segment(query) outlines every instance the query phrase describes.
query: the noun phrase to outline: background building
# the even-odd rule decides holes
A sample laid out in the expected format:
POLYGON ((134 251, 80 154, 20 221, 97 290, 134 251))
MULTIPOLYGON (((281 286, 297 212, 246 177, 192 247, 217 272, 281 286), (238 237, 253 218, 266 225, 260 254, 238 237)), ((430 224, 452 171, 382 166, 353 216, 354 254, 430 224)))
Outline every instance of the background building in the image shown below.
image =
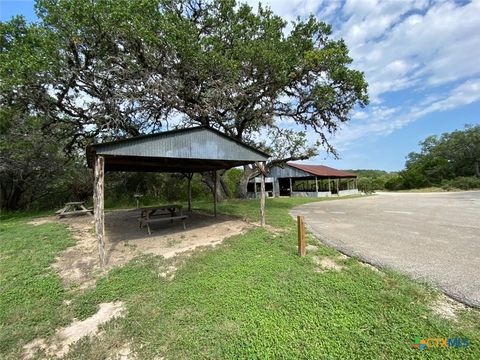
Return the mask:
MULTIPOLYGON (((266 180, 266 191, 269 197, 284 196, 311 197, 320 197, 336 195, 339 196, 344 196, 358 193, 357 184, 357 175, 352 173, 321 165, 308 165, 292 163, 288 163, 282 167, 277 166, 270 169, 266 180)), ((260 177, 251 180, 248 185, 248 196, 254 198, 260 193, 260 177)))

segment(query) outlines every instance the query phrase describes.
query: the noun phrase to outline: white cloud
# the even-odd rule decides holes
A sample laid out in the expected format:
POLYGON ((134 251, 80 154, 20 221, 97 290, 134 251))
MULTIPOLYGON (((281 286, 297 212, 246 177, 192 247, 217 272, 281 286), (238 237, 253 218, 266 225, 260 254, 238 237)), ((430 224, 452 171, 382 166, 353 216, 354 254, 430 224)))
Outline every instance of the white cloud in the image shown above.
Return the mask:
MULTIPOLYGON (((475 0, 465 5, 456 3, 452 0, 446 1, 408 0, 348 0, 344 2, 324 0, 273 0, 261 2, 271 7, 273 11, 289 21, 312 14, 334 24, 334 36, 345 39, 354 60, 354 67, 364 71, 370 86, 370 94, 374 103, 379 103, 383 94, 394 91, 417 87, 421 84, 425 86, 434 86, 464 79, 480 73, 480 12, 480 0, 475 0)), ((254 7, 258 4, 258 0, 247 0, 254 7)))
POLYGON ((392 108, 379 106, 375 106, 370 109, 361 116, 355 113, 357 119, 362 119, 362 121, 355 120, 339 133, 335 140, 335 145, 341 149, 347 149, 356 140, 364 138, 387 135, 398 129, 431 113, 450 110, 473 103, 480 100, 480 78, 468 80, 459 85, 443 96, 438 95, 427 102, 402 111, 402 108, 398 107, 392 108), (368 117, 368 121, 363 120, 368 117))
MULTIPOLYGON (((388 92, 422 86, 426 88, 457 81, 480 74, 480 15, 480 1, 477 0, 462 6, 451 1, 435 2, 427 9, 427 2, 405 1, 396 2, 390 1, 378 3, 372 11, 354 13, 341 27, 338 35, 345 38, 355 62, 354 66, 364 70, 371 89, 370 93, 374 102, 379 102, 382 95, 388 92)), ((343 8, 344 15, 351 13, 348 2, 343 8)), ((371 7, 370 1, 361 3, 371 7)))
POLYGON ((480 100, 480 79, 472 79, 458 86, 453 90, 449 96, 443 99, 432 102, 427 107, 414 109, 413 113, 418 117, 437 111, 444 111, 456 108, 460 106, 467 105, 480 100))
MULTIPOLYGON (((364 71, 368 82, 371 105, 364 110, 352 111, 352 122, 331 139, 339 150, 345 150, 364 140, 387 135, 429 114, 456 109, 480 100, 480 0, 462 3, 451 0, 349 0, 343 1, 325 0, 321 1, 299 0, 262 0, 263 4, 270 5, 273 11, 289 21, 315 13, 319 19, 333 24, 334 38, 344 38, 354 61, 351 67, 364 71)), ((285 121, 285 126, 294 126, 285 121)))
POLYGON ((427 3, 411 0, 396 0, 387 1, 365 0, 348 0, 345 4, 342 10, 343 14, 349 19, 342 24, 339 33, 345 40, 352 49, 356 49, 373 40, 384 36, 387 31, 398 22, 400 21, 401 17, 409 11, 423 9, 427 3))

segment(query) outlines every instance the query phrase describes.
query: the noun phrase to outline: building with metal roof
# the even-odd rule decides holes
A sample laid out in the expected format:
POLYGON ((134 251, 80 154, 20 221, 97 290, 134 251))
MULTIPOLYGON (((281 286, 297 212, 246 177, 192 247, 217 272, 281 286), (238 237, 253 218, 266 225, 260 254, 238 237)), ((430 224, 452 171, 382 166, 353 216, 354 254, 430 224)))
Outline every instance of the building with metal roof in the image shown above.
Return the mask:
MULTIPOLYGON (((357 176, 356 174, 336 169, 322 165, 310 165, 294 163, 288 163, 283 166, 276 166, 270 169, 265 180, 267 193, 269 197, 282 196, 311 197, 322 197, 335 195, 340 196, 352 195, 358 193, 357 184, 357 176)), ((249 197, 257 197, 258 193, 260 178, 255 178, 250 181, 247 188, 249 197)))
MULTIPOLYGON (((188 175, 197 172, 212 172, 214 182, 214 212, 216 216, 216 204, 217 170, 255 163, 261 172, 260 221, 263 227, 265 223, 265 163, 269 157, 269 155, 249 145, 232 138, 216 130, 205 127, 195 127, 164 132, 115 141, 96 144, 87 148, 87 162, 89 167, 94 169, 94 205, 95 229, 98 241, 101 263, 105 264, 104 207, 104 172, 109 171, 146 172, 161 172, 182 173, 188 175)), ((191 177, 188 177, 189 183, 189 205, 191 201, 191 177)))
POLYGON ((166 172, 203 172, 230 168, 243 165, 266 161, 270 155, 213 129, 202 126, 163 132, 115 141, 96 144, 87 148, 87 158, 88 166, 92 167, 95 156, 103 156, 105 160, 105 171, 166 172))

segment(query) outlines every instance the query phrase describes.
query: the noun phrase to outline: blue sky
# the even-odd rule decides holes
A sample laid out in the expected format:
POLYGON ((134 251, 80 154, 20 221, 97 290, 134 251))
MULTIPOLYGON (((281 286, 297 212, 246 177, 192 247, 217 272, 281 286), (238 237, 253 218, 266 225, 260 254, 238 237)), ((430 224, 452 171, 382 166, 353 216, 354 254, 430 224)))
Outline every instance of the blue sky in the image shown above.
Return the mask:
MULTIPOLYGON (((368 0, 348 0, 344 1, 322 0, 265 0, 261 3, 271 6, 274 12, 289 20, 314 14, 323 21, 332 24, 335 38, 344 38, 350 50, 354 68, 364 71, 369 85, 371 103, 365 110, 357 109, 352 113, 352 120, 331 140, 338 149, 341 160, 336 160, 322 155, 307 162, 312 163, 321 163, 339 168, 361 168, 395 170, 403 168, 406 154, 418 149, 418 142, 428 136, 462 128, 466 124, 480 124, 480 0, 466 1, 390 0, 386 1, 368 0)), ((29 20, 34 21, 33 1, 25 0, 10 1, 0 0, 0 19, 4 21, 16 14, 22 14, 29 20)), ((259 0, 248 0, 249 4, 256 5, 259 0)))

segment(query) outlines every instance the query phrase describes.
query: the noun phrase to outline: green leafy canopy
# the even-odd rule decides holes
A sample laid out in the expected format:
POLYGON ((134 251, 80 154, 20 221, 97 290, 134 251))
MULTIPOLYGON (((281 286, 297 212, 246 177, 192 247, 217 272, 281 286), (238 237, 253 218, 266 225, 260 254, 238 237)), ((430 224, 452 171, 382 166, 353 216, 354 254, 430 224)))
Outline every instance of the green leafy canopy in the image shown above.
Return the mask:
MULTIPOLYGON (((298 125, 305 130, 314 130, 318 135, 318 143, 333 151, 327 140, 329 134, 335 132, 340 124, 348 121, 351 108, 368 104, 367 86, 362 73, 351 68, 351 61, 345 42, 331 39, 331 27, 312 16, 289 24, 266 7, 259 5, 257 9, 231 0, 196 1, 130 0, 39 0, 35 5, 40 22, 28 25, 21 17, 1 24, 0 49, 1 102, 4 106, 47 115, 52 126, 60 122, 72 123, 70 146, 98 136, 129 136, 155 131, 171 119, 182 119, 182 127, 200 124, 216 128, 229 135, 259 145, 257 133, 262 130, 286 130, 285 122, 298 125)), ((265 142, 266 146, 279 140, 286 144, 293 136, 278 136, 285 131, 271 132, 276 135, 265 142)), ((303 156, 313 151, 304 143, 303 156)), ((303 137, 295 130, 298 135, 294 142, 303 137)))

